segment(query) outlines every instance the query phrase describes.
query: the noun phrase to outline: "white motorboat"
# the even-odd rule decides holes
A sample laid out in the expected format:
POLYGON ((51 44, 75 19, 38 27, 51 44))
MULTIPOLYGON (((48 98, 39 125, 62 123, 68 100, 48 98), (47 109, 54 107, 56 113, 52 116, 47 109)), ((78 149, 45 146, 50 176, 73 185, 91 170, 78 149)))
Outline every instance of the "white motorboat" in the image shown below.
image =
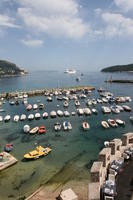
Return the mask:
POLYGON ((97 114, 98 114, 98 113, 97 109, 93 108, 92 109, 92 113, 97 114))
POLYGON ((75 74, 76 72, 76 70, 74 69, 67 69, 63 72, 69 74, 75 74))
POLYGON ((82 94, 79 95, 80 98, 83 99, 87 97, 86 95, 82 93, 82 94))
POLYGON ((35 127, 29 131, 30 134, 34 134, 38 132, 39 128, 40 127, 35 127))
POLYGON ((92 104, 95 105, 97 104, 97 101, 94 99, 92 99, 92 104))
POLYGON ((57 114, 60 118, 61 117, 64 115, 63 111, 59 110, 57 110, 57 114))
POLYGON ((83 111, 85 115, 90 115, 91 114, 91 110, 88 108, 83 108, 83 111))
POLYGON ((103 127, 104 128, 106 129, 109 128, 109 124, 105 121, 102 121, 101 124, 103 127))
POLYGON ((47 99, 48 102, 52 102, 52 97, 50 96, 48 96, 47 99))
POLYGON ((130 112, 131 112, 132 109, 128 106, 126 105, 124 105, 122 106, 125 111, 130 112))
POLYGON ((3 117, 1 115, 0 117, 0 122, 4 121, 3 120, 3 117))
POLYGON ((71 115, 74 116, 76 115, 76 112, 71 112, 71 115))
POLYGON ((29 103, 26 107, 27 111, 30 111, 32 109, 32 105, 30 104, 29 103))
POLYGON ((46 118, 44 119, 48 118, 48 113, 46 112, 43 113, 43 118, 46 118))
POLYGON ((113 127, 117 127, 118 126, 115 120, 111 119, 108 119, 108 121, 109 125, 113 127))
POLYGON ((23 98, 28 98, 28 94, 24 93, 23 98))
POLYGON ((130 116, 129 118, 132 123, 133 123, 133 116, 130 116))
POLYGON ((56 112, 55 111, 51 111, 50 113, 50 117, 53 118, 57 117, 56 116, 56 112))
POLYGON ((118 105, 116 105, 116 108, 119 109, 120 112, 125 110, 124 109, 122 106, 118 105))
POLYGON ((4 121, 7 122, 11 119, 11 116, 10 115, 6 115, 4 118, 4 121))
POLYGON ((24 114, 23 113, 20 117, 20 120, 23 121, 26 119, 26 115, 24 114))
POLYGON ((120 111, 117 107, 113 106, 111 106, 111 111, 116 114, 119 114, 120 112, 120 111))
POLYGON ((33 110, 34 110, 38 109, 38 105, 37 104, 33 104, 33 110))
POLYGON ((15 102, 14 101, 10 101, 9 104, 11 105, 15 105, 15 102))
POLYGON ((69 99, 68 97, 64 96, 63 95, 63 99, 66 101, 70 100, 69 99))
POLYGON ((82 127, 84 131, 86 131, 90 129, 90 124, 89 126, 88 122, 84 121, 82 124, 82 127))
POLYGON ((92 104, 92 100, 88 99, 87 102, 87 106, 91 106, 92 104))
POLYGON ((30 126, 28 125, 24 125, 23 130, 26 134, 27 133, 30 131, 30 126))
POLYGON ((33 120, 34 118, 34 114, 29 114, 28 118, 29 120, 33 120))
POLYGON ((125 121, 121 120, 122 119, 117 119, 115 120, 118 125, 125 125, 125 121))
POLYGON ((79 115, 83 115, 84 113, 83 109, 79 108, 81 109, 77 109, 78 116, 79 115))
POLYGON ((35 119, 40 119, 41 118, 41 114, 39 113, 35 113, 35 119))
POLYGON ((59 122, 56 122, 54 125, 55 132, 56 131, 60 131, 62 126, 61 125, 59 122))
POLYGON ((103 103, 108 103, 108 99, 104 97, 102 99, 103 103))
POLYGON ((78 107, 80 106, 80 102, 77 100, 75 100, 75 106, 78 107))
POLYGON ((72 128, 71 123, 69 121, 65 121, 64 123, 63 121, 63 129, 66 130, 71 130, 72 128))
POLYGON ((18 122, 19 120, 19 115, 15 115, 14 118, 14 122, 18 122))
POLYGON ((99 103, 103 103, 104 102, 100 99, 97 99, 98 104, 99 103))
POLYGON ((102 106, 102 109, 103 113, 111 113, 111 109, 108 107, 102 106))
POLYGON ((109 141, 105 141, 104 144, 105 147, 109 147, 110 142, 109 141))
POLYGON ((64 115, 65 117, 69 117, 70 115, 71 114, 67 111, 64 111, 64 115))

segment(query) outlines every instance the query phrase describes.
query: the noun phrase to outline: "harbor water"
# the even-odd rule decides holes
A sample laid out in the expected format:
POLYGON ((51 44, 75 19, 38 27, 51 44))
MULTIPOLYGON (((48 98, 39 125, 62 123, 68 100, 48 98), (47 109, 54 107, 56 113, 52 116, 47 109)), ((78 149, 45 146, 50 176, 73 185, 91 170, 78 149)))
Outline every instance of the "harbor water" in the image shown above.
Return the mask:
MULTIPOLYGON (((106 141, 116 137, 119 138, 124 133, 133 131, 133 126, 128 117, 133 116, 133 112, 122 112, 119 114, 108 114, 104 115, 101 110, 101 105, 97 103, 96 107, 98 111, 98 115, 82 116, 70 116, 69 118, 61 117, 52 118, 20 122, 16 123, 11 120, 9 123, 0 122, 0 147, 2 152, 6 143, 14 143, 14 148, 12 153, 18 160, 17 164, 1 172, 0 173, 0 200, 5 200, 10 199, 12 200, 24 198, 32 193, 41 186, 53 184, 55 185, 55 189, 71 181, 80 182, 89 181, 89 171, 93 161, 97 159, 98 153, 103 146, 105 139, 106 141), (34 149, 36 144, 44 146, 50 145, 52 148, 52 152, 47 156, 34 161, 27 161, 23 160, 24 154, 34 149), (119 118, 125 121, 126 123, 125 127, 112 128, 105 130, 101 127, 101 120, 106 120, 109 118, 119 118), (28 135, 23 132, 23 125, 28 124, 32 127, 46 125, 47 133, 43 135, 28 135), (72 130, 68 132, 61 131, 57 134, 54 130, 54 124, 57 122, 63 123, 65 120, 69 120, 72 125, 72 130), (90 125, 90 131, 84 132, 80 126, 85 119, 90 125)), ((29 75, 20 77, 0 79, 0 93, 14 91, 24 91, 32 89, 66 87, 80 85, 88 85, 96 87, 96 90, 92 92, 91 98, 98 98, 98 94, 97 89, 101 86, 114 94, 114 96, 129 96, 133 99, 133 84, 115 84, 105 83, 104 81, 110 78, 111 74, 107 73, 93 72, 83 72, 80 82, 76 82, 77 75, 71 75, 55 71, 51 72, 47 71, 30 72, 29 75)), ((48 113, 52 110, 65 110, 62 101, 57 101, 54 96, 52 102, 47 102, 45 96, 38 96, 27 99, 30 104, 37 103, 38 99, 45 105, 43 110, 38 112, 42 113, 46 111, 48 113), (59 104, 59 108, 57 108, 57 104, 59 104)), ((3 113, 0 113, 3 116, 9 114, 13 117, 15 115, 20 115, 23 113, 27 115, 30 113, 36 113, 36 111, 26 111, 24 104, 10 106, 8 101, 1 107, 7 112, 3 113)), ((111 76, 118 79, 132 79, 132 73, 116 73, 111 76)), ((73 100, 70 100, 67 110, 71 112, 76 110, 73 100)), ((80 99, 81 107, 86 107, 86 99, 80 99)), ((126 104, 133 108, 133 104, 130 102, 126 104)))

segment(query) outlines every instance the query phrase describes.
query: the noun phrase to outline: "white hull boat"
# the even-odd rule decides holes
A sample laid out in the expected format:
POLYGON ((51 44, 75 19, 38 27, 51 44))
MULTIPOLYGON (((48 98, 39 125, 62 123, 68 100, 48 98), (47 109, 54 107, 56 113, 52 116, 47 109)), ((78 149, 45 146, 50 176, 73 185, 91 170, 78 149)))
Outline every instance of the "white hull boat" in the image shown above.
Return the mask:
POLYGON ((12 118, 10 117, 12 116, 8 115, 6 117, 5 115, 4 121, 7 122, 12 118))
POLYGON ((32 114, 31 113, 28 117, 29 120, 33 120, 34 119, 34 115, 32 114))
POLYGON ((82 125, 83 130, 86 131, 90 129, 90 124, 89 126, 88 122, 83 122, 82 125))
POLYGON ((31 134, 36 134, 38 132, 39 128, 40 127, 36 127, 32 129, 28 132, 31 134))
POLYGON ((101 123, 102 127, 106 129, 109 128, 109 124, 105 121, 102 121, 101 123))
POLYGON ((64 111, 64 115, 65 117, 69 117, 70 115, 71 114, 67 111, 64 111))
POLYGON ((118 125, 125 125, 125 121, 121 120, 122 119, 117 119, 115 120, 118 125))
POLYGON ((55 123, 54 127, 55 131, 60 131, 61 129, 61 124, 57 122, 58 123, 55 123))
POLYGON ((26 133, 28 133, 30 130, 30 126, 28 125, 26 125, 23 127, 23 131, 26 133))
POLYGON ((41 118, 41 114, 39 113, 35 113, 35 119, 40 119, 41 118))
POLYGON ((51 111, 50 113, 50 117, 53 118, 57 117, 56 116, 56 112, 55 111, 51 111))
POLYGON ((19 120, 19 115, 15 115, 17 116, 14 116, 14 122, 18 122, 19 120))
POLYGON ((115 120, 111 119, 108 119, 108 121, 109 125, 113 127, 117 127, 118 126, 115 120))
POLYGON ((20 117, 20 121, 24 121, 26 119, 26 115, 24 114, 23 113, 20 117))
POLYGON ((46 112, 43 113, 43 118, 46 118, 44 119, 48 118, 48 113, 46 112))
POLYGON ((57 110, 57 114, 60 118, 61 117, 64 115, 62 111, 61 110, 57 110))
POLYGON ((71 123, 67 121, 66 121, 64 122, 63 123, 63 127, 64 131, 67 130, 71 130, 72 128, 71 123))
POLYGON ((3 120, 3 117, 1 115, 0 117, 0 122, 4 121, 3 120))

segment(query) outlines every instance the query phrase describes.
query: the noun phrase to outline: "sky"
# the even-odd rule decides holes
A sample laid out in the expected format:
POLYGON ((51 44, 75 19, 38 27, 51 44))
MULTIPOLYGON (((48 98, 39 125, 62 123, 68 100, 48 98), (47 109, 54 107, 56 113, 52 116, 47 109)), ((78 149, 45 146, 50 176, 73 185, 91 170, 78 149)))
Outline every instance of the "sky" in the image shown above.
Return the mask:
POLYGON ((78 70, 97 71, 105 67, 120 64, 124 64, 133 63, 133 0, 0 0, 0 59, 7 60, 15 63, 19 66, 29 70, 63 70, 67 68, 74 68, 78 70))

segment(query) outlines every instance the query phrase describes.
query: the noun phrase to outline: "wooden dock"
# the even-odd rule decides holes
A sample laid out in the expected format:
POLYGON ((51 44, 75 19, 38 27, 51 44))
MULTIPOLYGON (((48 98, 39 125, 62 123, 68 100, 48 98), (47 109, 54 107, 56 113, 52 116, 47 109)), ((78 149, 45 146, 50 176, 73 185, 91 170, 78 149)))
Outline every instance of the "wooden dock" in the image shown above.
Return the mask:
POLYGON ((74 86, 72 87, 55 88, 49 88, 37 89, 26 91, 22 91, 10 92, 0 93, 0 98, 10 98, 8 99, 13 98, 19 96, 17 95, 22 95, 27 94, 29 96, 40 96, 45 94, 46 93, 55 93, 57 90, 57 92, 74 91, 78 92, 84 90, 95 90, 95 87, 89 86, 74 86))
POLYGON ((1 171, 17 163, 18 161, 15 157, 10 154, 6 152, 2 152, 1 154, 0 152, 0 157, 2 157, 4 158, 0 160, 0 171, 1 171))

